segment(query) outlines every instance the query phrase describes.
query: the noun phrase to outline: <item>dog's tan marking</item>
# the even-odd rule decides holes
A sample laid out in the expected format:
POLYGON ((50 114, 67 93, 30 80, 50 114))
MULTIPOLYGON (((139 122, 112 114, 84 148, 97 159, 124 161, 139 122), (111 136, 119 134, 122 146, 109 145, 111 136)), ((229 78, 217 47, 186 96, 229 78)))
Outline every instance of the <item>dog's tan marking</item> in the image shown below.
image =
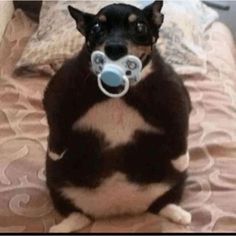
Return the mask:
POLYGON ((103 135, 106 141, 110 144, 109 147, 114 147, 121 144, 125 144, 133 141, 133 137, 136 131, 152 132, 163 133, 161 129, 154 127, 147 123, 145 121, 141 115, 135 109, 128 105, 121 99, 115 98, 117 99, 109 99, 103 102, 98 103, 89 109, 85 115, 74 123, 72 128, 75 130, 80 129, 91 129, 97 131, 103 135))
POLYGON ((143 79, 147 77, 147 76, 153 72, 153 66, 152 62, 149 62, 144 68, 141 73, 141 79, 143 79))
POLYGON ((128 21, 131 23, 135 21, 136 21, 137 17, 137 15, 133 14, 132 14, 128 17, 128 21))
POLYGON ((165 193, 170 190, 171 186, 169 184, 163 183, 150 184, 145 186, 141 186, 137 184, 128 181, 125 175, 119 172, 118 172, 113 175, 102 182, 100 186, 94 189, 73 187, 64 187, 62 190, 62 194, 67 198, 71 200, 78 207, 83 210, 83 212, 88 214, 96 218, 124 214, 134 214, 141 213, 147 210, 150 205, 153 201, 161 196, 165 193))
POLYGON ((148 46, 139 45, 135 44, 130 41, 128 41, 128 53, 135 56, 140 58, 143 54, 147 55, 151 54, 151 47, 150 45, 148 46))
POLYGON ((105 52, 105 43, 101 44, 96 46, 96 50, 98 50, 104 52, 105 52))
POLYGON ((102 14, 103 15, 101 15, 97 18, 102 22, 106 22, 107 20, 106 16, 102 14))

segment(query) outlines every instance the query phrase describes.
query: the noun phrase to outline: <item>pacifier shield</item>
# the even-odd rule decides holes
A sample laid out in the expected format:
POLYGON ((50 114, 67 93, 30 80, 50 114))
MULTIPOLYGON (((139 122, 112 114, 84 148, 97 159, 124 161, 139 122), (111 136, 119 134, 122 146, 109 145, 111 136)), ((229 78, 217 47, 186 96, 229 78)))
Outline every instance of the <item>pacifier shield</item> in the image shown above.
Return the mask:
POLYGON ((123 75, 122 71, 119 70, 119 68, 117 68, 114 66, 110 65, 106 65, 106 69, 105 67, 102 73, 101 72, 100 78, 104 84, 105 84, 111 87, 117 87, 123 84, 123 75))
POLYGON ((94 51, 91 56, 91 61, 93 72, 97 75, 97 79, 98 85, 101 91, 106 95, 110 97, 117 98, 125 95, 128 91, 130 85, 134 85, 136 83, 140 80, 140 75, 142 68, 142 64, 141 60, 137 57, 132 55, 127 55, 115 61, 112 60, 107 57, 106 54, 100 51, 94 51), (107 91, 104 85, 115 88, 115 87, 119 88, 120 85, 124 88, 120 93, 116 94, 107 91))

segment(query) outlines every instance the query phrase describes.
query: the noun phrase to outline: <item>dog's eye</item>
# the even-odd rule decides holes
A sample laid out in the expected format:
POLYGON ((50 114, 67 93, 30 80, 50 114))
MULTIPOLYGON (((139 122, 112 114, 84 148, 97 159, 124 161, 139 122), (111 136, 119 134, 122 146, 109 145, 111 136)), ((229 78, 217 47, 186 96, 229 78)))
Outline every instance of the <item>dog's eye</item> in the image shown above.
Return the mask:
POLYGON ((148 29, 148 26, 143 22, 139 22, 141 21, 137 22, 134 26, 134 28, 133 28, 135 33, 132 36, 132 38, 135 43, 142 44, 149 44, 150 40, 150 33, 148 29))
POLYGON ((96 34, 100 33, 102 30, 102 28, 100 24, 98 23, 96 23, 92 28, 91 33, 96 34))
POLYGON ((136 26, 136 31, 141 34, 146 34, 148 30, 147 31, 147 26, 143 23, 142 22, 138 22, 136 26))

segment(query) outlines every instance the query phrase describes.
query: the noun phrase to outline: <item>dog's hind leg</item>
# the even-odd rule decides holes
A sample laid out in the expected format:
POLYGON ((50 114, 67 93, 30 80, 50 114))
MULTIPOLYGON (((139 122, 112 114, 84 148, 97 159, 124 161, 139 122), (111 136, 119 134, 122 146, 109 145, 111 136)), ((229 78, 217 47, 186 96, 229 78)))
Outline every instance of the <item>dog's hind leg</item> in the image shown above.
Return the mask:
POLYGON ((181 181, 170 190, 162 196, 159 198, 150 206, 149 211, 154 214, 158 214, 169 219, 174 222, 177 223, 186 225, 191 223, 191 215, 190 213, 186 211, 178 205, 181 199, 182 194, 184 185, 184 177, 183 175, 183 180, 181 181))
POLYGON ((84 214, 77 212, 73 212, 75 213, 71 213, 68 217, 63 220, 58 224, 51 227, 49 230, 50 233, 66 233, 75 232, 80 230, 85 227, 91 223, 91 219, 90 219, 86 216, 84 214))

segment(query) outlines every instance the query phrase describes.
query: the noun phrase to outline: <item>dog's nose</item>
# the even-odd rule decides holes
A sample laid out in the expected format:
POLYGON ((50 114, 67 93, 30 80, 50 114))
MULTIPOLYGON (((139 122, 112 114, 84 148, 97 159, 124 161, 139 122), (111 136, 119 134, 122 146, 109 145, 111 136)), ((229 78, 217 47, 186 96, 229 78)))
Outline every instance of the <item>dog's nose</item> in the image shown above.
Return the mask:
POLYGON ((105 52, 108 57, 112 60, 116 60, 126 55, 128 50, 127 49, 126 45, 121 43, 110 43, 105 46, 105 52))

